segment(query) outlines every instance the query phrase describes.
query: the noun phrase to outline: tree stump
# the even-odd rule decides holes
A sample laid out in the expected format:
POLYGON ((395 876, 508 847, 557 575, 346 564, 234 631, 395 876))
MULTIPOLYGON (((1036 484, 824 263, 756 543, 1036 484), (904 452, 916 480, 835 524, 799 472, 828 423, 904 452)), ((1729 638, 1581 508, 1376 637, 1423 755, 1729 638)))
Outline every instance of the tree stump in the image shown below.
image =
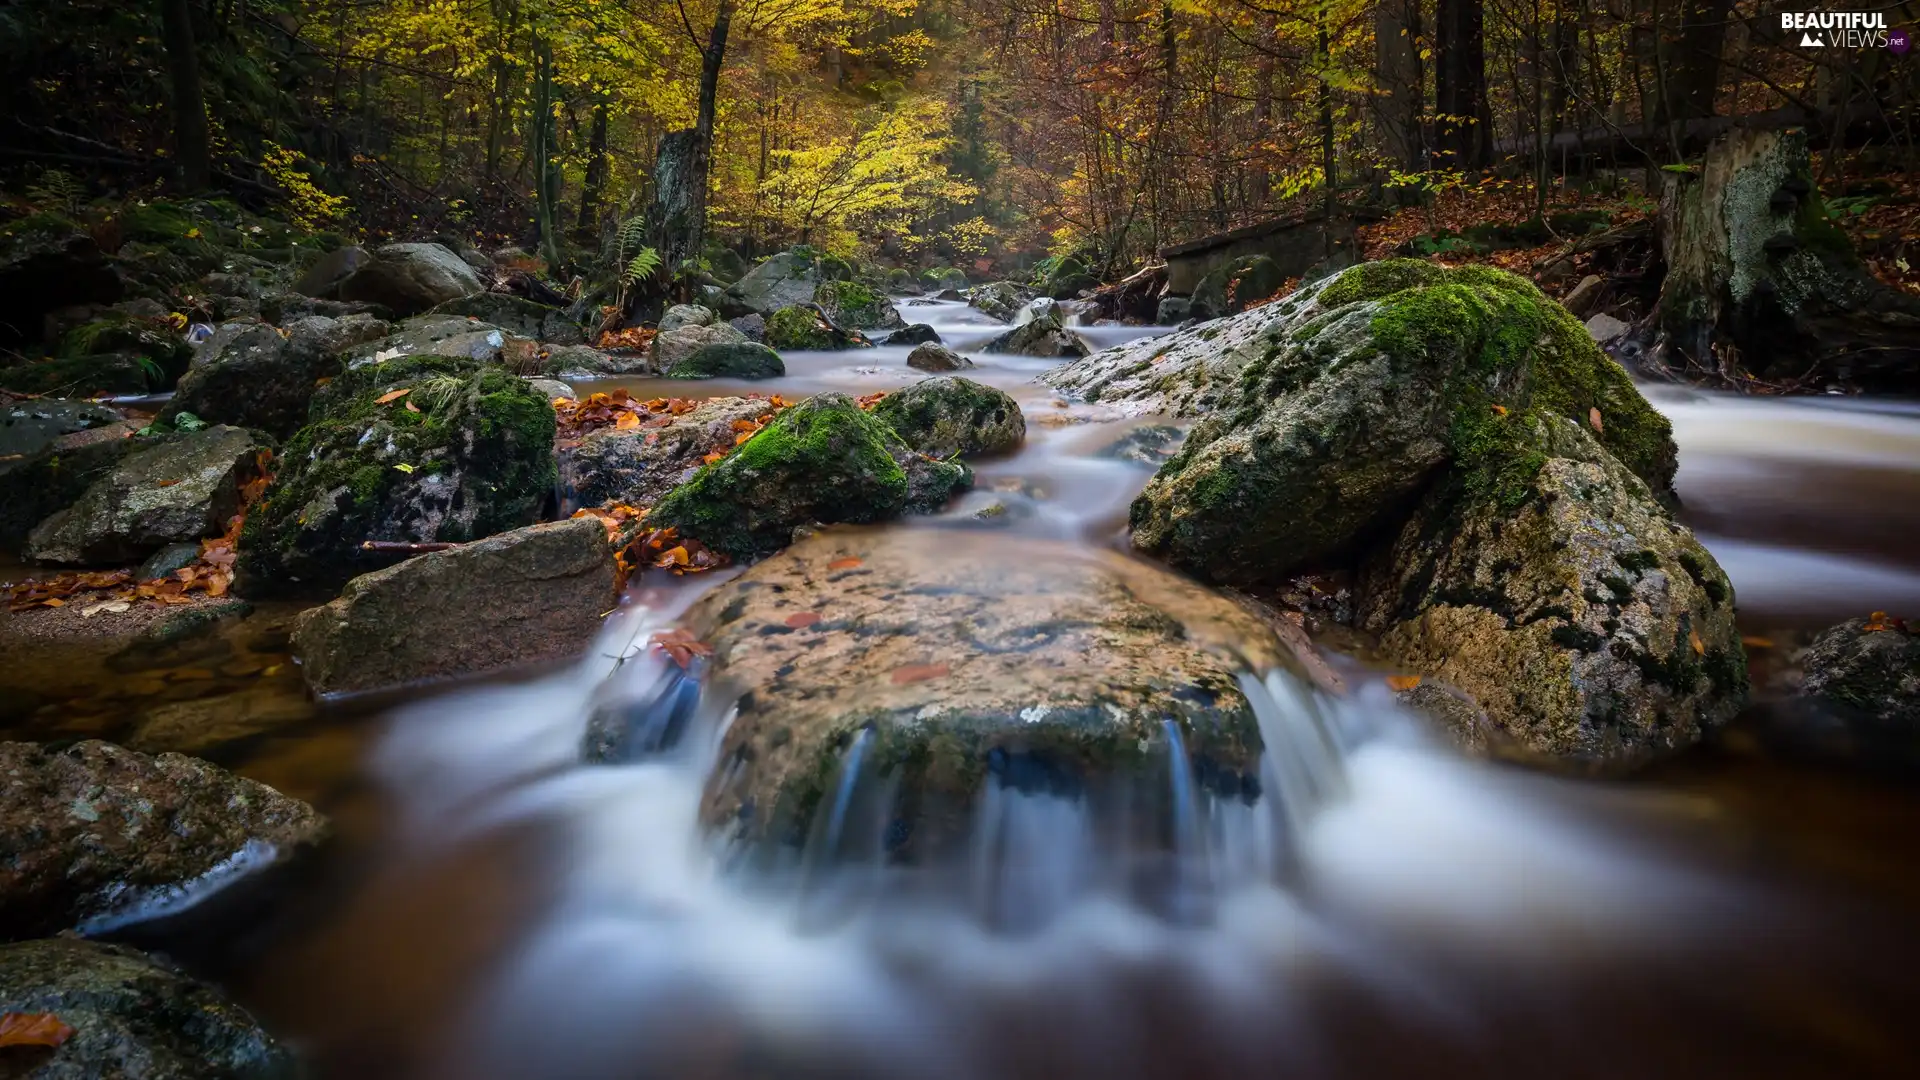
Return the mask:
POLYGON ((1844 233, 1830 220, 1813 178, 1804 130, 1781 131, 1736 130, 1714 142, 1699 173, 1667 174, 1660 212, 1661 245, 1667 269, 1654 320, 1659 337, 1655 356, 1670 369, 1715 374, 1734 382, 1746 375, 1797 390, 1839 384, 1879 392, 1920 391, 1920 299, 1880 283, 1865 269, 1844 233))

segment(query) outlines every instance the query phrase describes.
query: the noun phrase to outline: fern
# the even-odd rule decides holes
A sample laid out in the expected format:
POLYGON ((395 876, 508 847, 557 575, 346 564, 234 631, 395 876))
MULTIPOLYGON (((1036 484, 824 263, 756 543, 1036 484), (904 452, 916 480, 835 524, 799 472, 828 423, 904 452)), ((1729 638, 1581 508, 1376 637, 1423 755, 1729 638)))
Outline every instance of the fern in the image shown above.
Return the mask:
POLYGON ((635 215, 626 219, 615 233, 614 265, 626 266, 633 255, 645 251, 644 245, 647 223, 644 215, 635 215))
POLYGON ((649 277, 661 266, 661 260, 656 250, 650 247, 642 247, 626 265, 623 271, 623 284, 631 285, 649 277))
POLYGON ((55 210, 71 215, 77 214, 84 200, 85 190, 84 185, 69 174, 57 169, 46 169, 41 174, 38 182, 27 187, 26 194, 29 201, 38 209, 55 210))
POLYGON ((153 389, 159 389, 165 386, 167 379, 166 373, 160 362, 149 356, 141 355, 134 358, 148 386, 153 389))

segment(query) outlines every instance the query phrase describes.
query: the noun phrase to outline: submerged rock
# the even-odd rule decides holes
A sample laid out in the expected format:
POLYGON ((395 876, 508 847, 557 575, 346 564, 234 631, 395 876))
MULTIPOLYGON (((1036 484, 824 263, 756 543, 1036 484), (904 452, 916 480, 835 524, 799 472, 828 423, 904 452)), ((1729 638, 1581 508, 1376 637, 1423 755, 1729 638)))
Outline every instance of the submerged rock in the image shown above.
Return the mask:
POLYGON ((1905 626, 1884 619, 1870 620, 1855 619, 1825 630, 1809 647, 1803 659, 1805 671, 1803 693, 1839 706, 1851 720, 1906 736, 1911 750, 1920 750, 1920 634, 1905 626))
POLYGON ((872 410, 873 417, 889 426, 916 451, 937 458, 1013 452, 1023 443, 1026 429, 1024 417, 1016 401, 1003 391, 960 377, 937 377, 924 380, 886 396, 872 410))
POLYGON ((1620 768, 1691 744, 1743 708, 1748 685, 1731 584, 1688 529, 1675 523, 1652 490, 1572 420, 1546 413, 1531 420, 1542 460, 1511 488, 1479 489, 1457 474, 1434 487, 1395 538, 1370 557, 1358 580, 1359 620, 1397 664, 1453 685, 1473 697, 1492 724, 1527 754, 1588 767, 1620 768))
POLYGON ((1165 572, 1112 553, 1069 544, 1035 543, 1010 549, 1002 538, 938 530, 831 530, 809 538, 713 591, 689 612, 686 625, 712 648, 714 682, 743 692, 706 790, 704 819, 727 833, 791 845, 803 843, 856 740, 864 742, 861 768, 898 786, 887 830, 890 854, 927 854, 961 837, 989 778, 1023 789, 1086 792, 1115 777, 1167 774, 1171 729, 1178 732, 1199 784, 1236 798, 1252 794, 1260 741, 1253 713, 1237 682, 1240 672, 1289 666, 1290 658, 1263 625, 1235 605, 1165 572))
POLYGON ((0 946, 0 1013, 52 1014, 74 1030, 71 1036, 55 1048, 12 1047, 5 1053, 37 1080, 81 1080, 85 1078, 137 1078, 141 1080, 285 1080, 298 1074, 296 1059, 268 1035, 249 1014, 213 988, 126 946, 60 937, 0 946))
POLYGON ((221 426, 179 436, 127 456, 93 482, 73 505, 46 518, 30 534, 23 554, 36 561, 80 565, 135 561, 162 547, 220 534, 239 507, 239 487, 258 468, 262 445, 245 429, 221 426))
POLYGON ((865 413, 844 393, 820 394, 783 412, 728 457, 700 469, 693 479, 673 490, 653 508, 648 524, 670 527, 738 560, 761 557, 786 545, 796 527, 811 523, 872 522, 937 509, 955 492, 969 486, 972 474, 961 464, 934 460, 915 452, 886 425, 865 413))
POLYGON ((553 490, 555 415, 550 402, 523 379, 502 368, 453 358, 412 356, 349 370, 315 396, 313 421, 286 443, 273 484, 247 518, 238 550, 239 587, 255 595, 333 588, 385 561, 361 552, 362 541, 465 542, 533 523, 553 490))
POLYGON ((293 647, 309 685, 318 693, 359 691, 573 656, 590 644, 604 614, 614 606, 614 562, 605 526, 597 518, 583 517, 506 532, 451 549, 425 554, 348 581, 339 599, 301 614, 293 632, 293 647))
POLYGON ((779 354, 761 343, 743 342, 708 345, 672 366, 665 374, 673 378, 699 379, 716 378, 755 380, 781 377, 787 373, 779 354))
POLYGON ((337 291, 341 300, 376 303, 399 316, 422 313, 438 305, 485 291, 485 286, 471 266, 446 247, 431 243, 400 243, 379 248, 374 257, 341 282, 337 291))
POLYGON ((968 369, 975 366, 972 361, 941 344, 930 342, 916 347, 909 355, 907 362, 909 367, 927 372, 945 372, 968 369))
POLYGON ((73 928, 93 932, 181 909, 233 880, 323 840, 328 830, 327 820, 305 803, 198 759, 170 753, 152 757, 103 742, 85 741, 60 749, 34 743, 0 743, 0 848, 9 854, 0 863, 0 936, 14 939, 46 935, 73 928))
POLYGON ((765 398, 722 397, 705 400, 691 412, 658 417, 649 422, 663 424, 628 430, 608 428, 591 433, 572 446, 562 446, 559 451, 560 478, 572 505, 593 507, 609 504, 652 506, 676 485, 690 479, 706 454, 733 449, 738 432, 734 422, 759 420, 774 410, 765 398))

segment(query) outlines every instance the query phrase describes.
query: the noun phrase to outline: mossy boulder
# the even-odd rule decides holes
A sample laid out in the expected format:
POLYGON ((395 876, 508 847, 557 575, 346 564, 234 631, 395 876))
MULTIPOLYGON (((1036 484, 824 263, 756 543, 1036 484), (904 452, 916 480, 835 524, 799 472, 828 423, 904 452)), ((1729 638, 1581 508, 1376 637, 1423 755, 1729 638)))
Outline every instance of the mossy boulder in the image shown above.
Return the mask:
POLYGON ((923 271, 920 276, 920 282, 926 292, 935 293, 951 290, 965 292, 969 286, 966 274, 957 268, 949 267, 935 267, 923 271))
POLYGON ((1148 342, 1107 351, 1047 375, 1053 386, 1134 411, 1205 417, 1132 505, 1134 544, 1203 576, 1235 583, 1275 582, 1303 569, 1350 557, 1357 541, 1403 521, 1417 493, 1449 469, 1467 489, 1518 507, 1546 456, 1528 440, 1535 418, 1555 414, 1595 428, 1603 445, 1662 498, 1669 496, 1676 454, 1667 421, 1645 403, 1622 368, 1599 351, 1580 324, 1528 282, 1505 272, 1475 266, 1451 270, 1407 259, 1360 265, 1300 290, 1286 301, 1148 342))
POLYGON ((848 530, 817 533, 713 591, 687 614, 688 629, 713 647, 711 676, 742 696, 706 788, 703 818, 730 839, 794 848, 818 833, 851 746, 863 740, 862 774, 887 778, 894 801, 872 817, 875 832, 886 831, 889 859, 951 854, 967 838, 985 788, 1130 795, 1145 800, 1146 845, 1164 844, 1173 755, 1186 754, 1200 799, 1243 800, 1259 790, 1260 733, 1240 677, 1291 668, 1296 661, 1262 623, 1233 604, 1172 574, 1113 553, 1062 543, 1024 542, 947 530, 848 530))
POLYGON ((909 271, 903 268, 895 267, 886 272, 886 287, 888 291, 899 295, 918 296, 923 290, 919 280, 909 271))
POLYGON ((1272 259, 1262 254, 1235 259, 1214 269, 1201 278, 1190 298, 1189 317, 1208 319, 1239 313, 1255 302, 1271 296, 1285 286, 1286 276, 1272 259))
POLYGON ((777 350, 840 350, 871 345, 864 338, 846 332, 829 321, 812 305, 793 305, 779 309, 766 319, 764 331, 765 344, 777 350))
POLYGON ((825 281, 816 288, 813 301, 834 324, 842 327, 864 330, 880 329, 891 330, 903 327, 905 323, 889 299, 866 285, 855 281, 825 281))
POLYGON ((1526 420, 1525 444, 1541 457, 1512 488, 1478 486, 1462 471, 1444 474, 1395 536, 1367 559, 1356 582, 1357 613, 1362 627, 1380 636, 1383 651, 1402 667, 1458 688, 1472 697, 1500 736, 1487 749, 1587 769, 1620 769, 1689 745, 1736 714, 1745 704, 1748 680, 1731 585, 1719 566, 1686 528, 1675 523, 1652 489, 1597 442, 1587 424, 1538 410, 1526 420))
POLYGON ((1041 273, 1037 274, 1034 283, 1043 295, 1056 299, 1073 299, 1085 291, 1098 286, 1100 280, 1092 274, 1084 261, 1079 256, 1069 255, 1042 263, 1041 273))
POLYGON ((101 392, 135 394, 165 390, 173 386, 187 369, 193 351, 165 323, 145 318, 114 314, 77 326, 62 335, 50 359, 0 370, 0 387, 22 393, 83 395, 101 392))
POLYGON ((873 407, 872 416, 891 427, 912 449, 937 458, 1013 452, 1025 441, 1025 419, 1016 401, 1005 392, 961 377, 937 377, 924 380, 888 395, 873 407))
POLYGON ((977 286, 966 290, 966 297, 969 305, 1002 322, 1012 322, 1018 314, 1022 306, 1031 295, 1012 282, 1001 281, 977 286))
POLYGON ((339 375, 343 354, 359 345, 384 338, 392 328, 386 323, 364 314, 335 319, 316 315, 291 321, 283 329, 255 322, 225 323, 196 348, 194 362, 155 421, 164 425, 187 413, 204 422, 249 427, 284 439, 306 423, 310 401, 321 381, 339 375))
POLYGON ((706 345, 665 372, 671 378, 697 379, 720 378, 754 380, 782 377, 787 373, 779 354, 761 343, 741 342, 706 345))
POLYGON ((1084 357, 1091 351, 1085 341, 1076 333, 1064 325, 1064 317, 1058 305, 1050 300, 1035 301, 1031 316, 982 346, 982 352, 1023 355, 1047 358, 1084 357))
POLYGON ((649 346, 648 360, 653 370, 662 373, 670 371, 700 351, 710 346, 748 343, 748 338, 743 332, 724 321, 708 324, 689 324, 662 330, 656 334, 649 346))
POLYGON ((616 504, 650 508, 677 485, 691 479, 707 454, 731 451, 737 443, 737 421, 759 421, 775 410, 769 399, 728 396, 705 399, 689 412, 657 416, 645 427, 632 429, 604 428, 558 449, 558 458, 566 509, 616 504))
POLYGON ((702 467, 690 481, 674 489, 652 509, 649 524, 672 527, 736 559, 758 558, 787 545, 795 527, 811 523, 872 522, 937 509, 954 493, 971 485, 971 473, 961 464, 934 460, 912 450, 898 435, 842 393, 820 394, 783 412, 724 460, 702 467))
POLYGON ((550 402, 525 380, 504 369, 463 358, 415 356, 350 368, 315 396, 310 423, 289 440, 280 457, 279 471, 261 502, 248 515, 237 555, 241 589, 253 595, 328 590, 387 561, 361 552, 363 541, 464 542, 534 523, 557 482, 554 453, 555 415, 550 402))

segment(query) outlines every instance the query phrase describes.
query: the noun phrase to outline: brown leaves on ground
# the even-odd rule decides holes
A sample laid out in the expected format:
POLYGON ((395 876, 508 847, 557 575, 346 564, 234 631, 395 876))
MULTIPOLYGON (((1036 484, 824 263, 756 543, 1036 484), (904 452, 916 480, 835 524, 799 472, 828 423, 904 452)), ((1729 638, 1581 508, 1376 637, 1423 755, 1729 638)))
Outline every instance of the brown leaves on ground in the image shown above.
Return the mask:
POLYGON ((864 411, 871 409, 887 396, 886 392, 879 392, 861 396, 856 399, 857 406, 864 411))
POLYGON ((136 582, 134 570, 64 572, 43 580, 29 579, 6 587, 9 608, 16 612, 38 607, 59 608, 75 602, 87 602, 92 612, 124 610, 100 606, 122 602, 173 605, 192 603, 195 593, 214 598, 226 596, 232 581, 236 547, 248 511, 261 500, 272 477, 267 470, 272 452, 261 450, 240 489, 240 511, 231 517, 222 536, 202 540, 200 553, 194 562, 164 577, 136 582))
POLYGON ((635 399, 624 387, 608 392, 596 392, 583 399, 557 398, 553 401, 557 422, 557 434, 560 441, 576 440, 594 431, 609 427, 633 429, 649 426, 666 426, 673 417, 694 411, 700 404, 698 400, 679 398, 635 399))
POLYGON ((696 656, 703 657, 713 655, 712 647, 698 640, 688 631, 681 627, 670 630, 657 632, 649 639, 649 645, 663 652, 683 670, 687 670, 696 656))
POLYGON ((641 352, 649 348, 658 330, 634 326, 622 329, 603 332, 598 339, 595 347, 604 350, 613 350, 641 352))
POLYGON ((0 1048, 15 1047, 59 1047, 75 1033, 76 1029, 50 1013, 32 1013, 11 1012, 0 1015, 0 1048))

